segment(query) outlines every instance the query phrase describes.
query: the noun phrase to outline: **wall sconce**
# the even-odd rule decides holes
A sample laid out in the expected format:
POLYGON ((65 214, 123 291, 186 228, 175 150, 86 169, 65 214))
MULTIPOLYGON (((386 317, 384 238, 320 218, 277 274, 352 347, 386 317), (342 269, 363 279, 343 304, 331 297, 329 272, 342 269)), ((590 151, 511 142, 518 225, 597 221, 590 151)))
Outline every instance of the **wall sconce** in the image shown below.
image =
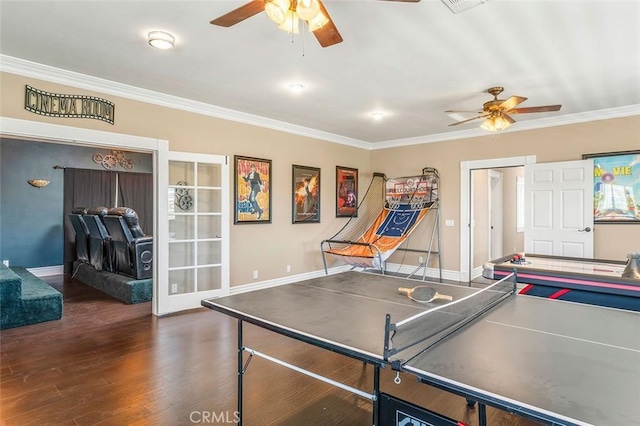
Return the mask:
POLYGON ((32 186, 37 188, 40 189, 48 185, 51 182, 48 180, 38 179, 34 179, 32 180, 28 180, 28 183, 32 186))

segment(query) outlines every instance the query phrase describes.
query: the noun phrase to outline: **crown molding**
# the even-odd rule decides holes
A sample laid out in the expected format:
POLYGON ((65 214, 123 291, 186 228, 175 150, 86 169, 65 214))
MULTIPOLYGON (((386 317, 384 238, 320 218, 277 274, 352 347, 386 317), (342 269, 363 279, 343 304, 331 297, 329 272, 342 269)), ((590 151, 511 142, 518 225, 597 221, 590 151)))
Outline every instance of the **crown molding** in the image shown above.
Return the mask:
MULTIPOLYGON (((502 134, 573 124, 609 119, 629 117, 630 116, 640 115, 640 104, 635 104, 626 106, 585 112, 545 118, 520 122, 499 133, 502 134)), ((395 147, 415 145, 478 137, 483 137, 495 135, 497 133, 489 133, 477 127, 468 130, 430 135, 422 137, 415 137, 403 139, 391 140, 373 144, 373 150, 395 147)))
POLYGON ((59 84, 61 84, 161 106, 213 117, 270 129, 368 150, 370 149, 370 143, 343 136, 238 111, 188 99, 149 90, 46 65, 10 56, 0 54, 0 71, 59 84))
MULTIPOLYGON (((161 106, 284 132, 367 150, 375 150, 447 141, 490 136, 495 134, 484 131, 478 127, 472 129, 377 142, 369 142, 238 111, 188 99, 149 90, 54 67, 6 55, 0 54, 0 71, 59 84, 61 84, 161 106)), ((586 122, 640 115, 640 104, 626 106, 519 122, 516 126, 500 132, 502 134, 586 122)))

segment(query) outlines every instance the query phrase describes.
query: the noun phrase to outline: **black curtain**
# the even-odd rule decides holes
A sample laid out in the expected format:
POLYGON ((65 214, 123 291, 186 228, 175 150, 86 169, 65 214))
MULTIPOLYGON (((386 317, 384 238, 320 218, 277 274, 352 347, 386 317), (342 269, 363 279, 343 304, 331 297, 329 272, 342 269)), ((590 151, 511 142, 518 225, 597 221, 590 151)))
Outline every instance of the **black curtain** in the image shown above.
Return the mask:
POLYGON ((139 223, 143 231, 147 235, 153 235, 153 175, 149 173, 118 173, 119 198, 118 205, 124 207, 129 207, 137 212, 139 219, 139 223))
POLYGON ((71 273, 73 263, 76 259, 75 242, 75 233, 71 224, 68 216, 75 207, 84 207, 88 208, 101 206, 112 207, 115 205, 116 172, 95 170, 64 168, 64 190, 63 213, 65 234, 64 255, 64 273, 71 273))

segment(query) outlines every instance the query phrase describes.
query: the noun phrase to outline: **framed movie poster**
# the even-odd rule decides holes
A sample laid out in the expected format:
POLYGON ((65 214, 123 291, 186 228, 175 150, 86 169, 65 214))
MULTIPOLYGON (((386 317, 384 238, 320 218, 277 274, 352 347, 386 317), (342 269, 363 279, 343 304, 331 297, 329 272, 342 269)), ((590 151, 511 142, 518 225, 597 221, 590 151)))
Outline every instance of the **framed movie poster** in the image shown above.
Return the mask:
POLYGON ((640 151, 628 151, 622 152, 591 154, 583 154, 583 159, 593 159, 594 165, 594 223, 598 224, 607 223, 631 223, 640 224, 640 151))
POLYGON ((292 188, 292 197, 293 223, 320 223, 320 168, 292 165, 292 172, 293 179, 292 188))
POLYGON ((271 223, 272 211, 271 182, 272 168, 272 164, 271 160, 239 156, 234 156, 234 224, 245 223, 271 223))
POLYGON ((344 167, 340 166, 336 166, 336 217, 357 217, 358 195, 357 197, 358 181, 358 170, 353 168, 344 167))

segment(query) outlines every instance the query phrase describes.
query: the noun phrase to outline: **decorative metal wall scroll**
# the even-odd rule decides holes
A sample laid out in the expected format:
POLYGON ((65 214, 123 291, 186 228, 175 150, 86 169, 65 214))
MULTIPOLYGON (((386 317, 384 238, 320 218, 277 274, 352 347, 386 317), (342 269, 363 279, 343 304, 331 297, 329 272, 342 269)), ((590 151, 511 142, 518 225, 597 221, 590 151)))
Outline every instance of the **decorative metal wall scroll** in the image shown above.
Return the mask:
POLYGON ((135 164, 133 159, 127 159, 124 151, 111 150, 111 154, 106 154, 106 155, 99 153, 94 154, 92 158, 95 163, 100 164, 106 169, 111 170, 115 169, 118 165, 123 168, 127 170, 132 170, 135 164))

